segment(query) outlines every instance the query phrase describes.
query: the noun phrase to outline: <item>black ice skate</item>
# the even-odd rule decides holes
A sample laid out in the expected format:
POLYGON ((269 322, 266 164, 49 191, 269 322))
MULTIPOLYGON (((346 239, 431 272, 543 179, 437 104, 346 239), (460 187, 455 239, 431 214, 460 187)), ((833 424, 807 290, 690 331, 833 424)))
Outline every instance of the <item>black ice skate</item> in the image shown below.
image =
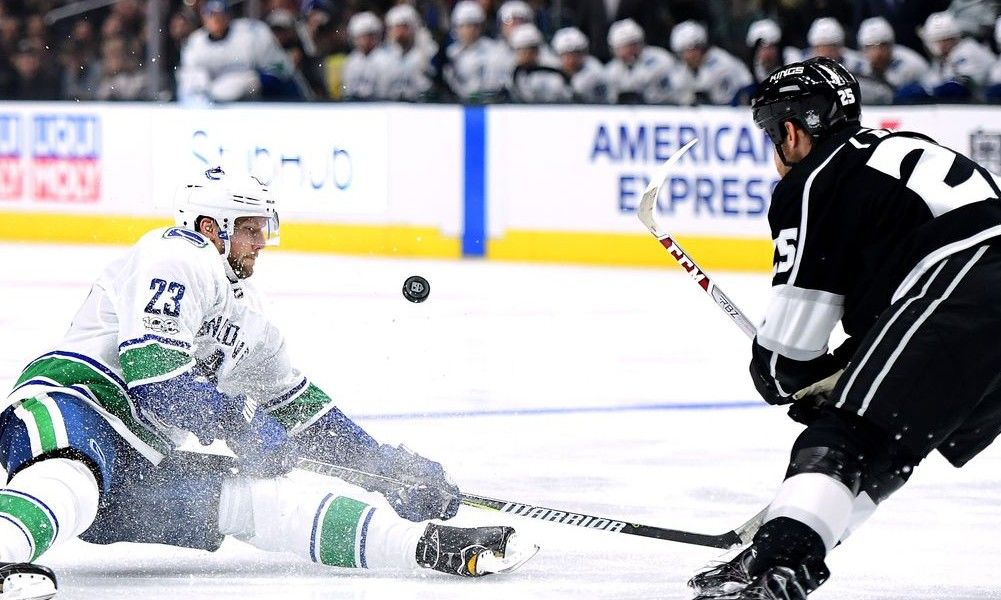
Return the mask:
POLYGON ((494 573, 502 573, 512 571, 534 556, 539 550, 538 545, 522 543, 512 527, 502 526, 460 528, 430 523, 417 545, 416 557, 419 564, 424 567, 459 576, 476 577, 494 573))
POLYGON ((0 563, 0 600, 47 600, 56 596, 57 586, 56 577, 52 570, 44 566, 28 563, 0 563))
POLYGON ((752 579, 748 572, 748 565, 753 556, 753 546, 749 546, 741 551, 730 561, 717 564, 706 569, 692 577, 687 583, 696 593, 695 600, 728 600, 740 598, 739 593, 745 589, 752 579))
POLYGON ((809 561, 794 570, 790 568, 781 566, 772 567, 757 577, 735 598, 741 600, 806 600, 807 596, 825 582, 829 576, 829 572, 823 561, 809 561))

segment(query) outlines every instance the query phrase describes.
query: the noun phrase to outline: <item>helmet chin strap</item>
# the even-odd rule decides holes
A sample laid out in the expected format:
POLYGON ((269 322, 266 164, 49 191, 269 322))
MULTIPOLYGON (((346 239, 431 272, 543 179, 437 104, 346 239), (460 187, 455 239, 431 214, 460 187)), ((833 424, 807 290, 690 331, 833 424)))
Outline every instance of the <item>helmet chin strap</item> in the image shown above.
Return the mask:
POLYGON ((226 275, 231 283, 237 283, 240 279, 233 268, 229 260, 229 258, 231 247, 231 243, 228 236, 223 239, 224 247, 224 253, 222 254, 222 258, 226 275))

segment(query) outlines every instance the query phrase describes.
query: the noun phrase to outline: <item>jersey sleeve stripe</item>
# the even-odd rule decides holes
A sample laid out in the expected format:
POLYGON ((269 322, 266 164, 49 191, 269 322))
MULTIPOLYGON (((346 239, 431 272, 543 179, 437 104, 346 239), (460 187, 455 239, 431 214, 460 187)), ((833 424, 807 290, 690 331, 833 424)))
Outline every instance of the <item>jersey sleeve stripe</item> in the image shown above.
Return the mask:
POLYGON ((119 350, 121 351, 131 346, 140 345, 151 343, 159 343, 159 344, 179 347, 185 349, 189 349, 193 346, 185 341, 168 338, 151 334, 147 334, 137 338, 127 340, 119 344, 119 350))
POLYGON ((791 359, 802 361, 812 360, 826 353, 830 334, 844 313, 844 296, 818 290, 811 290, 783 284, 772 287, 772 297, 765 319, 757 334, 758 343, 766 349, 791 359))

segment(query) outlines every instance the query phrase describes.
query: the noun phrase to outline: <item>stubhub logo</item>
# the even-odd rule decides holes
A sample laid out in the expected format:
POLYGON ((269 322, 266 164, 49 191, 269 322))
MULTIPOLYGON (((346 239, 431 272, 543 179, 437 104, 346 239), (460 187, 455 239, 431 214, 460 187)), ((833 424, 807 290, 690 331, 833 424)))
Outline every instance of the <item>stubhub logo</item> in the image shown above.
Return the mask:
POLYGON ((24 178, 21 166, 22 152, 22 129, 20 116, 11 114, 0 114, 0 200, 16 200, 22 197, 24 189, 24 178))
POLYGON ((51 202, 96 202, 100 197, 100 176, 101 140, 100 119, 96 115, 78 114, 39 114, 32 117, 31 148, 30 146, 32 194, 35 200, 51 202))

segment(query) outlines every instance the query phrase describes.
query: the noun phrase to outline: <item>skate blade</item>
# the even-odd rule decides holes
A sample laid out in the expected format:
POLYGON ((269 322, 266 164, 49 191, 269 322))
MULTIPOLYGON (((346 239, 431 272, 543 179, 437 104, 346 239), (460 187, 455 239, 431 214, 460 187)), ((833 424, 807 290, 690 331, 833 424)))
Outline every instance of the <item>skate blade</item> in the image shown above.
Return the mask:
POLYGON ((54 582, 49 578, 42 575, 31 573, 17 573, 9 576, 3 580, 0 595, 0 600, 48 600, 54 597, 57 592, 54 582))
POLYGON ((508 539, 505 549, 505 554, 500 556, 491 551, 484 552, 478 556, 475 568, 477 575, 484 575, 494 573, 508 573, 518 568, 536 555, 540 549, 538 545, 530 543, 521 543, 515 533, 508 539))

